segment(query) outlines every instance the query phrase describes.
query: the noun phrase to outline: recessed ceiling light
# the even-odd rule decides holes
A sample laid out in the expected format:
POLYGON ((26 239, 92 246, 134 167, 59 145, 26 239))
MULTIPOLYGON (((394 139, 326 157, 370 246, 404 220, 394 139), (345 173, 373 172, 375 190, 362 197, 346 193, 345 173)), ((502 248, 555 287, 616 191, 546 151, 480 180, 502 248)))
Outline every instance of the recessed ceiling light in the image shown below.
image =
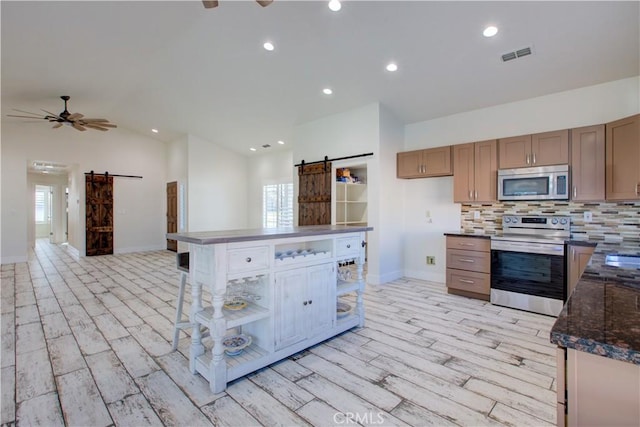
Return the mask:
POLYGON ((283 145, 286 143, 284 141, 280 140, 278 140, 277 143, 281 145, 283 145))
POLYGON ((338 0, 330 0, 328 5, 329 9, 335 12, 339 11, 341 8, 341 2, 338 0))
POLYGON ((275 47, 272 42, 265 42, 263 45, 264 49, 268 51, 272 51, 276 48, 275 47))
POLYGON ((332 89, 328 88, 324 88, 323 91, 324 94, 327 95, 331 95, 333 93, 332 89))
POLYGON ((159 132, 158 129, 154 129, 156 128, 150 130, 154 133, 158 133, 159 132))
POLYGON ((495 36, 498 32, 498 28, 494 26, 489 26, 484 29, 483 34, 486 37, 491 37, 495 36))
POLYGON ((251 147, 250 150, 251 151, 255 151, 253 152, 257 151, 256 148, 251 147))
POLYGON ((389 63, 386 67, 386 70, 392 72, 393 72, 397 71, 398 67, 397 64, 393 63, 389 63))

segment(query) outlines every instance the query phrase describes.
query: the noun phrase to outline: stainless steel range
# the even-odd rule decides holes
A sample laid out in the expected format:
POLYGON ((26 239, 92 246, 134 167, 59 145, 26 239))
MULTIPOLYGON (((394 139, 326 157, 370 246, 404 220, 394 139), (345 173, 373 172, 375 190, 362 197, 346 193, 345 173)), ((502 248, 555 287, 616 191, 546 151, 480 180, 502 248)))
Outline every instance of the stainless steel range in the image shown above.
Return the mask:
POLYGON ((530 216, 504 215, 503 220, 503 234, 492 238, 491 245, 491 303, 557 317, 563 307, 566 296, 565 240, 570 237, 570 216, 530 216))

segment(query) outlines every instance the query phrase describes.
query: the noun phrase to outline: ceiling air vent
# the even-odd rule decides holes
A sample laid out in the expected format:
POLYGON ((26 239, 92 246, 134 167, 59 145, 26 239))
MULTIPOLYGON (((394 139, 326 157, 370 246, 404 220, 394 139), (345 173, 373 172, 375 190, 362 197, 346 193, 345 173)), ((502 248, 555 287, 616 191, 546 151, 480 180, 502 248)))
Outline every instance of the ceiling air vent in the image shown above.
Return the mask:
POLYGON ((520 49, 506 53, 501 56, 503 62, 511 61, 512 60, 526 56, 531 55, 532 51, 531 47, 526 47, 521 49, 520 49))

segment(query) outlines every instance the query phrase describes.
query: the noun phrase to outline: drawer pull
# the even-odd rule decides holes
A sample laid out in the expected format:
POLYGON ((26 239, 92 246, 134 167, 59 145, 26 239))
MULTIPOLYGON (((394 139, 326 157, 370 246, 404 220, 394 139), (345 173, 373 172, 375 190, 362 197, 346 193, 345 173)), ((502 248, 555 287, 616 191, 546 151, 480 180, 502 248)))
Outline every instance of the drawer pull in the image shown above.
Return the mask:
POLYGON ((252 259, 251 257, 247 257, 246 260, 247 263, 249 263, 253 260, 252 259))
POLYGON ((306 301, 304 301, 303 304, 305 306, 309 303, 306 301))
POLYGON ((475 260, 473 259, 469 259, 459 258, 458 260, 461 262, 471 263, 475 263, 475 260))
POLYGON ((347 247, 348 250, 351 246, 350 245, 350 244, 347 244, 346 248, 347 247))
POLYGON ((463 279, 459 279, 460 282, 470 284, 474 284, 476 283, 472 280, 463 279))
POLYGON ((474 246, 474 244, 472 243, 468 243, 460 242, 459 245, 462 246, 474 246))

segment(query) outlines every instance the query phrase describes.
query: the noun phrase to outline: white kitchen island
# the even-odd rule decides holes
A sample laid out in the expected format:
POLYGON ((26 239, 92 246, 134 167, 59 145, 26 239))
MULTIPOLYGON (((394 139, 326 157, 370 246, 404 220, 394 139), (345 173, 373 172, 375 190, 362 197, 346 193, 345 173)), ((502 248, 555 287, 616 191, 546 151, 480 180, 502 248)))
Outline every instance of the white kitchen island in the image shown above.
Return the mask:
POLYGON ((209 381, 212 392, 217 393, 224 391, 228 382, 275 362, 354 327, 364 325, 364 311, 362 295, 364 290, 363 265, 365 258, 366 232, 373 228, 365 226, 337 226, 326 225, 265 229, 180 233, 167 234, 167 238, 189 243, 189 272, 193 300, 190 313, 190 321, 193 325, 189 358, 191 372, 200 374, 209 381), (251 345, 236 355, 226 355, 223 338, 232 335, 243 335, 251 338, 251 345), (203 286, 208 286, 212 296, 210 305, 203 303, 202 292, 203 286), (208 330, 213 345, 203 342, 203 333, 208 330), (340 297, 355 293, 355 307, 352 299, 340 301, 340 297), (352 261, 357 267, 350 278, 351 269, 345 266, 352 261))

